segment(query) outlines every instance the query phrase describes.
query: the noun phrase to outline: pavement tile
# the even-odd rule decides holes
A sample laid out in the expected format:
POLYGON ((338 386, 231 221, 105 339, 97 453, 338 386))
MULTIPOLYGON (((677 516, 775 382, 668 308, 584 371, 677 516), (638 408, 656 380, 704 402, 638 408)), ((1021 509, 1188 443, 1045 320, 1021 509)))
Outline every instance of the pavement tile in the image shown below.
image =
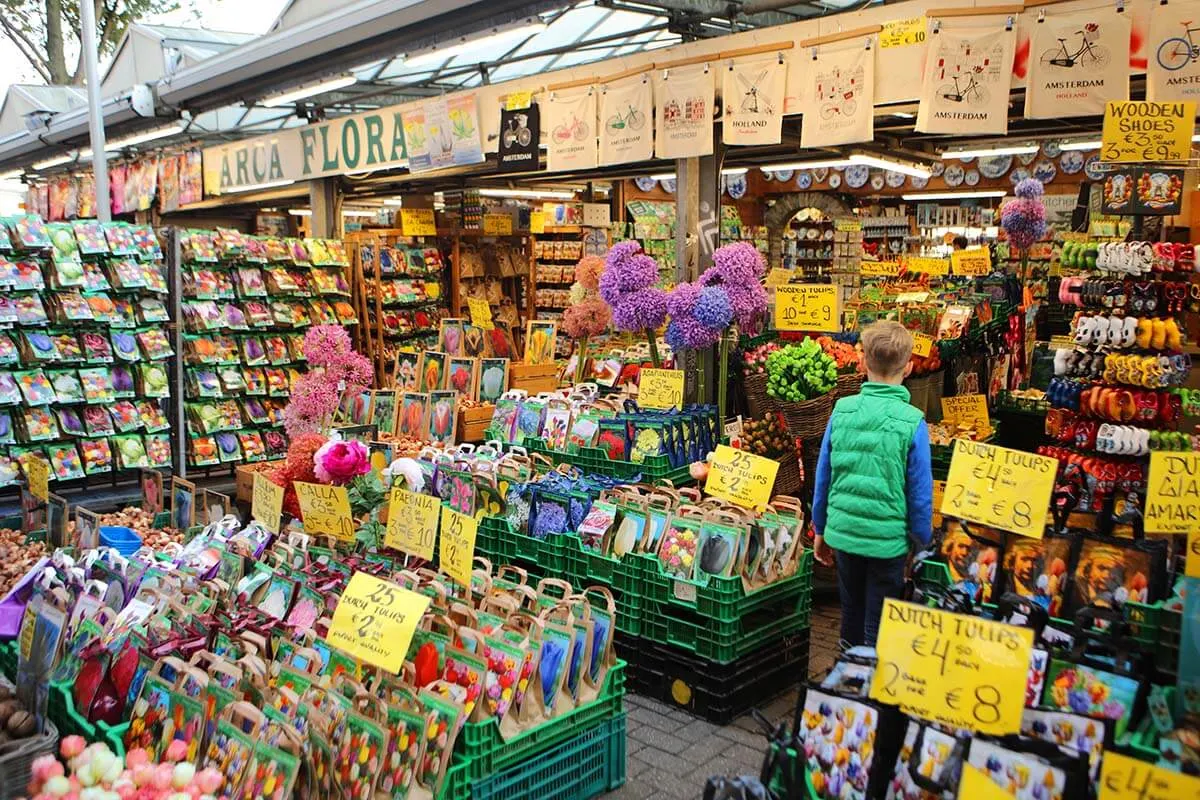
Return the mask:
POLYGON ((636 741, 674 755, 681 753, 688 746, 689 742, 673 734, 660 731, 650 726, 643 726, 635 730, 629 732, 629 738, 636 741))
POLYGON ((679 776, 686 775, 695 769, 695 765, 678 755, 659 750, 652 747, 646 747, 638 753, 637 759, 650 764, 663 775, 679 776))

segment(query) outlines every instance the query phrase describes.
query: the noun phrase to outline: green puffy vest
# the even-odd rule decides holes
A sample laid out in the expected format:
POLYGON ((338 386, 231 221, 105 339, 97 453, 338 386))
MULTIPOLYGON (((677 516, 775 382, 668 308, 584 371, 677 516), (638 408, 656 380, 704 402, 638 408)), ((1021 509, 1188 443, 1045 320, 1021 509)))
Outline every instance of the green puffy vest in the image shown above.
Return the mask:
POLYGON ((906 484, 907 459, 914 434, 924 414, 909 403, 910 392, 901 385, 866 382, 860 394, 840 399, 832 412, 830 451, 831 478, 827 506, 827 517, 824 539, 833 549, 871 558, 893 558, 907 554, 908 545, 906 484))

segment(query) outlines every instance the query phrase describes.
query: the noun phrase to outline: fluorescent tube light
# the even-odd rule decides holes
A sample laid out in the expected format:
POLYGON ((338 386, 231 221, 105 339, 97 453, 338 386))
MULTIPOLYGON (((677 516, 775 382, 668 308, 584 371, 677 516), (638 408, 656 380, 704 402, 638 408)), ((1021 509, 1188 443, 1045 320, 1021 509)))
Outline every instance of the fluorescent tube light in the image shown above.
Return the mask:
POLYGON ((299 217, 307 217, 312 216, 312 209, 289 209, 288 214, 299 217))
POLYGON ((287 186, 295 183, 295 180, 282 180, 278 181, 255 184, 228 189, 226 193, 241 193, 287 186))
POLYGON ((721 175, 728 176, 738 176, 746 174, 748 172, 748 168, 740 167, 736 167, 732 168, 725 168, 721 170, 721 175))
POLYGON ((69 163, 76 160, 77 154, 73 152, 32 163, 32 168, 36 170, 42 170, 69 163))
POLYGON ((575 196, 575 192, 567 191, 518 189, 495 189, 485 188, 479 190, 480 196, 486 197, 508 199, 537 199, 560 200, 572 200, 575 196))
POLYGON ((1060 144, 1061 151, 1080 151, 1095 150, 1100 148, 1102 144, 1101 140, 1098 139, 1094 140, 1090 140, 1071 142, 1064 142, 1060 144))
POLYGON ((943 151, 940 155, 941 159, 984 157, 1010 155, 1032 154, 1039 152, 1039 144, 1025 144, 1023 145, 1002 145, 955 149, 943 151))
POLYGON ((892 116, 903 119, 914 119, 916 115, 912 113, 908 112, 891 112, 892 116))
POLYGON ((442 63, 467 50, 482 49, 496 42, 513 38, 532 35, 544 31, 549 25, 539 19, 529 19, 525 23, 512 27, 495 27, 490 29, 481 36, 467 35, 457 37, 433 48, 413 54, 406 54, 402 62, 407 66, 417 66, 442 63))
POLYGON ((783 163, 760 167, 764 171, 768 171, 775 172, 780 171, 824 168, 847 167, 855 164, 847 157, 842 158, 836 158, 798 162, 783 163))
POLYGON ((393 197, 391 198, 385 198, 383 201, 383 205, 388 206, 403 206, 403 201, 401 197, 393 197))
POLYGON ((650 176, 651 179, 657 181, 676 180, 676 173, 663 173, 661 174, 655 174, 650 176))
POLYGON ((17 169, 11 171, 0 174, 0 180, 10 180, 15 179, 20 177, 23 170, 17 169))
POLYGON ((376 216, 376 212, 367 210, 351 209, 345 209, 342 213, 343 217, 366 218, 373 218, 376 216))
POLYGON ((277 107, 287 105, 301 99, 347 87, 356 83, 358 79, 352 75, 344 75, 314 84, 298 88, 282 94, 260 100, 260 104, 266 107, 277 107))
POLYGON ((868 154, 855 153, 849 156, 850 161, 857 164, 863 164, 921 178, 930 178, 933 172, 929 167, 914 163, 903 162, 868 154))
POLYGON ((902 199, 912 201, 951 199, 963 199, 998 198, 1003 197, 1008 193, 1004 190, 981 190, 977 191, 908 193, 901 195, 902 199))
POLYGON ((170 125, 122 138, 106 141, 106 149, 136 145, 182 133, 185 129, 185 125, 182 121, 170 125))

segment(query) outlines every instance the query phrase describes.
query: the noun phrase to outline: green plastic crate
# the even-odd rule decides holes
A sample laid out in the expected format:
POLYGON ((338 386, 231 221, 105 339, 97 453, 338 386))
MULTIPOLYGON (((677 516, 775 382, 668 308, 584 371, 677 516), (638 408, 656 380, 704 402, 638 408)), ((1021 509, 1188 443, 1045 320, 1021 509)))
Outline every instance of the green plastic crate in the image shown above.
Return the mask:
POLYGON ((128 721, 112 727, 104 722, 91 723, 76 710, 71 690, 71 684, 66 682, 50 683, 48 697, 48 715, 58 729, 62 738, 72 735, 82 736, 89 743, 103 741, 116 755, 125 756, 124 737, 129 727, 128 721))
POLYGON ((448 768, 443 781, 436 796, 438 800, 470 800, 471 792, 471 784, 466 775, 466 764, 458 764, 448 768))
POLYGON ((804 549, 799 556, 796 572, 792 575, 747 592, 740 577, 707 576, 699 581, 692 581, 672 578, 666 574, 657 558, 647 555, 639 557, 643 570, 642 583, 644 595, 648 601, 697 610, 699 614, 720 621, 734 621, 764 606, 774 605, 812 589, 813 552, 804 549))
POLYGON ((15 683, 19 653, 19 646, 17 638, 10 641, 0 643, 0 673, 11 682, 15 683))
POLYGON ((642 481, 649 483, 668 480, 676 487, 692 483, 688 464, 673 468, 667 455, 649 455, 643 463, 613 460, 603 449, 594 447, 581 447, 577 453, 568 453, 547 447, 543 440, 536 438, 524 439, 523 446, 531 453, 541 453, 556 464, 569 464, 589 473, 624 479, 629 479, 640 475, 642 481))
POLYGON ((532 575, 558 577, 566 575, 568 571, 564 550, 565 534, 552 534, 541 540, 514 530, 506 518, 497 516, 484 516, 479 525, 476 543, 476 552, 489 558, 495 564, 512 564, 523 568, 532 575))
POLYGON ((465 724, 455 744, 454 763, 466 764, 466 776, 472 783, 482 778, 501 772, 519 763, 531 762, 541 754, 577 736, 582 732, 614 718, 622 712, 625 689, 625 661, 618 661, 609 669, 599 695, 596 699, 507 739, 502 737, 496 719, 465 724))
POLYGON ((807 629, 810 625, 812 596, 810 589, 792 597, 781 599, 778 603, 761 607, 735 620, 721 621, 678 607, 648 601, 643 609, 640 636, 651 641, 682 648, 703 659, 720 664, 728 663, 775 640, 807 629))
POLYGON ((626 752, 626 718, 623 712, 610 720, 595 726, 563 744, 529 762, 475 782, 471 786, 471 800, 526 800, 530 798, 553 798, 557 800, 590 800, 625 784, 626 752))

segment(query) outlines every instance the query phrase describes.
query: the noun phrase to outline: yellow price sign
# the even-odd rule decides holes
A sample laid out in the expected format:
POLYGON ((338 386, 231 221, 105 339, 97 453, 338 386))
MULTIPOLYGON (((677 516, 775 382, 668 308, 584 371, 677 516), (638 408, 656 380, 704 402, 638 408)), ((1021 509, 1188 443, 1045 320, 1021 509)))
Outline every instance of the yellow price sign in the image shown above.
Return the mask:
POLYGON ((919 357, 928 357, 932 352, 934 341, 932 337, 924 333, 914 332, 913 334, 914 342, 913 353, 919 357))
POLYGON ((1162 102, 1136 101, 1111 101, 1106 103, 1102 131, 1101 162, 1153 162, 1186 161, 1190 157, 1196 112, 1196 101, 1162 102))
POLYGON ((526 109, 531 108, 533 93, 530 89, 523 91, 516 91, 508 93, 505 100, 505 109, 511 111, 526 109))
POLYGON ((534 234, 544 234, 546 226, 546 214, 542 211, 532 211, 530 214, 530 232, 534 234))
POLYGON ((434 209, 413 208, 402 208, 400 212, 401 220, 401 230, 404 236, 436 236, 437 232, 434 209))
POLYGON ((1185 576, 1193 578, 1200 578, 1200 531, 1194 531, 1188 535, 1185 568, 1185 576))
POLYGON ((884 604, 876 645, 878 661, 869 692, 871 699, 900 707, 905 713, 938 723, 975 732, 1001 735, 1018 732, 1023 712, 1026 682, 1033 641, 1033 630, 889 599, 884 604))
POLYGON ((252 494, 252 519, 257 520, 269 531, 273 533, 279 533, 281 526, 282 507, 285 491, 284 487, 275 484, 261 472, 255 472, 252 494))
POLYGON ((512 216, 508 214, 484 214, 483 221, 483 231, 485 235, 504 236, 511 235, 513 230, 513 223, 512 216))
POLYGON ((441 507, 441 536, 439 550, 439 569, 464 587, 470 586, 478 524, 476 518, 456 512, 445 506, 441 507))
POLYGON ((1057 459, 963 439, 956 439, 940 512, 944 515, 976 522, 1033 538, 1042 538, 1046 518, 1058 465, 1057 459))
POLYGON ((860 219, 853 218, 834 219, 835 230, 843 232, 855 232, 860 231, 864 228, 860 219))
POLYGON ((986 276, 992 272, 992 267, 989 250, 985 247, 956 251, 951 254, 951 270, 955 275, 966 276, 986 276))
POLYGON ((776 287, 788 284, 795 273, 791 269, 781 268, 772 268, 769 273, 765 281, 765 286, 769 288, 776 287))
POLYGON ((899 275, 901 271, 901 265, 895 261, 860 261, 860 275, 864 277, 894 277, 899 275))
POLYGON ((838 286, 819 284, 794 284, 775 288, 775 327, 779 330, 799 330, 837 332, 841 330, 838 309, 838 286))
POLYGON ((1107 749, 1104 754, 1098 790, 1098 800, 1200 800, 1200 778, 1161 768, 1148 763, 1107 749))
POLYGON ((917 16, 883 23, 879 36, 879 42, 880 48, 888 48, 914 45, 924 43, 927 35, 926 29, 927 25, 926 16, 917 16))
POLYGON ((917 273, 922 273, 934 276, 944 276, 949 274, 950 264, 949 260, 940 258, 920 257, 910 257, 905 260, 905 267, 907 271, 917 273))
POLYGON ((351 512, 347 489, 342 487, 296 481, 293 485, 296 489, 304 530, 309 535, 331 535, 343 541, 353 541, 355 537, 355 527, 351 512))
POLYGON ((705 492, 713 496, 727 500, 747 508, 763 510, 768 503, 779 467, 779 462, 735 449, 726 445, 718 445, 710 466, 705 486, 705 492))
POLYGON ((923 303, 927 301, 929 297, 929 292, 910 292, 906 293, 901 293, 896 296, 896 304, 915 303, 923 303))
POLYGON ((978 431, 991 430, 986 398, 981 394, 968 394, 942 398, 941 403, 944 419, 957 425, 962 424, 975 426, 978 431))
POLYGON ((325 639, 328 644, 360 660, 379 667, 391 674, 398 674, 404 662, 416 628, 431 602, 431 598, 361 572, 355 572, 339 600, 325 639))
POLYGON ((27 475, 29 493, 39 502, 47 502, 49 498, 49 463, 42 458, 34 456, 28 459, 24 465, 27 475))
POLYGON ((493 330, 494 326, 490 305, 486 299, 470 297, 467 300, 471 324, 485 330, 493 330))
POLYGON ((959 800, 1012 800, 1013 796, 995 783, 983 772, 970 764, 964 763, 959 786, 958 795, 959 800))
POLYGON ((661 409, 682 408, 684 388, 684 374, 681 370, 665 369, 641 369, 639 375, 638 405, 643 408, 661 409))
POLYGON ((384 542, 386 546, 411 554, 427 561, 432 561, 434 556, 434 545, 439 522, 440 499, 429 495, 418 494, 393 487, 389 495, 388 516, 384 542))
POLYGON ((1190 452, 1160 452, 1151 452, 1144 519, 1144 529, 1146 534, 1157 533, 1165 534, 1184 533, 1200 529, 1200 453, 1190 452))

